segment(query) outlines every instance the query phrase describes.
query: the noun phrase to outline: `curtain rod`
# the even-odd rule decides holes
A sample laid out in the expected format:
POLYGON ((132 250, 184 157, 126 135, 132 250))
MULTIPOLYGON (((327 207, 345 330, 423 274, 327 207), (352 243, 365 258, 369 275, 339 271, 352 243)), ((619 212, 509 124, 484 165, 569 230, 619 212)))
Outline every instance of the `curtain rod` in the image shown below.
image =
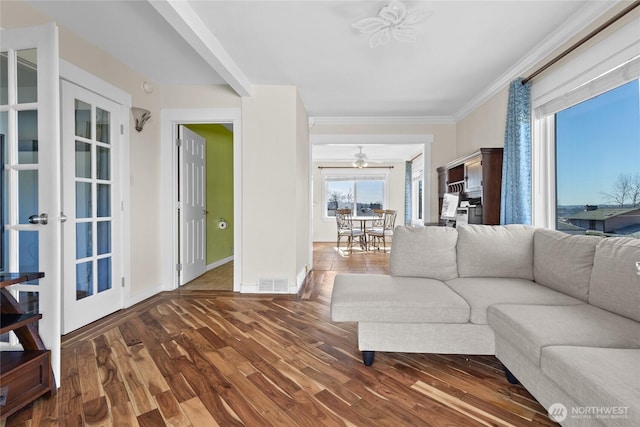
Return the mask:
MULTIPOLYGON (((318 169, 358 169, 357 167, 353 166, 336 166, 332 167, 330 166, 318 166, 318 169)), ((392 169, 395 167, 393 166, 374 166, 370 167, 368 166, 360 169, 392 169)))
POLYGON ((564 51, 527 77, 522 80, 522 84, 525 84, 555 64, 575 50, 612 24, 630 12, 638 6, 640 6, 640 0, 636 0, 630 5, 591 32, 564 51))

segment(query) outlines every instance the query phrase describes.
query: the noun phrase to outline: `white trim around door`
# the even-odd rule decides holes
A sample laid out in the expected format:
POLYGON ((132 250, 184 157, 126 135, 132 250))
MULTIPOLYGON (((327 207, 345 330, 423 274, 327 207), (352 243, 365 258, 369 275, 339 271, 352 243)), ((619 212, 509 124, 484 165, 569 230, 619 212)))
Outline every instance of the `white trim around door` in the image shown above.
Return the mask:
POLYGON ((178 224, 178 163, 176 145, 178 124, 216 124, 233 123, 234 191, 234 267, 233 288, 234 292, 240 292, 242 280, 242 193, 241 111, 239 107, 228 109, 162 109, 161 114, 161 170, 169 172, 162 175, 161 187, 162 199, 161 225, 163 230, 170 230, 163 235, 162 246, 163 250, 162 261, 163 269, 162 274, 163 290, 175 290, 179 285, 179 275, 176 267, 179 263, 179 247, 178 224))

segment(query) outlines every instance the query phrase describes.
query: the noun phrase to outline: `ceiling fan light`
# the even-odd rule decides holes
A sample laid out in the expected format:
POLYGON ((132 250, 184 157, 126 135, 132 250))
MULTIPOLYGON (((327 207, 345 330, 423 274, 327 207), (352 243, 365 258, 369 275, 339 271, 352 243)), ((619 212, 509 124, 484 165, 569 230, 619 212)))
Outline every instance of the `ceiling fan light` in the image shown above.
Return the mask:
POLYGON ((366 161, 367 156, 366 154, 362 152, 362 146, 359 147, 359 152, 354 154, 355 158, 354 162, 351 164, 355 167, 358 168, 363 168, 368 166, 367 159, 366 161))
POLYGON ((407 11, 406 7, 398 0, 392 0, 381 9, 376 17, 364 18, 352 24, 352 27, 366 34, 370 34, 369 46, 373 48, 379 46, 386 45, 391 39, 392 34, 396 40, 403 42, 415 42, 417 33, 415 26, 425 20, 432 13, 422 10, 415 10, 407 11))
POLYGON ((358 159, 353 162, 353 166, 357 168, 364 168, 368 166, 368 164, 365 160, 361 159, 358 159))

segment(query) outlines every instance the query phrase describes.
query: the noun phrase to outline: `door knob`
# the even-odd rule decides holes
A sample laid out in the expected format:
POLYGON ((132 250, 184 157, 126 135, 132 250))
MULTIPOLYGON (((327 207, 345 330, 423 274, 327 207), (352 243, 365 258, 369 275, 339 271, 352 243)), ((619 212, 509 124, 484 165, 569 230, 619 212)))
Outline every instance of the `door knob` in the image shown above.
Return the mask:
POLYGON ((62 212, 60 213, 59 222, 61 223, 65 223, 68 219, 68 217, 62 212))
POLYGON ((36 214, 32 215, 28 218, 28 222, 31 224, 37 224, 44 225, 48 224, 48 214, 44 213, 40 214, 40 215, 36 214))

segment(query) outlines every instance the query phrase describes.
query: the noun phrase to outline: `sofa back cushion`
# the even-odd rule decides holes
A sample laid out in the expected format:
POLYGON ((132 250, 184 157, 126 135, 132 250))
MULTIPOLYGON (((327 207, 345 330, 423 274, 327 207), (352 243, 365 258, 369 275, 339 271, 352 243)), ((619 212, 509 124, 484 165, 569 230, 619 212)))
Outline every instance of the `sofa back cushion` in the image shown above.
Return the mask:
POLYGON ((547 287, 582 300, 588 303, 589 291, 589 285, 596 246, 600 241, 601 237, 580 235, 570 235, 559 231, 539 228, 534 233, 534 278, 537 283, 547 287))
POLYGON ((636 262, 640 261, 640 239, 618 237, 620 238, 606 238, 601 240, 596 247, 590 283, 589 298, 589 303, 604 309, 640 322, 640 276, 636 274, 636 262))
POLYGON ((458 236, 457 251, 458 271, 459 277, 506 277, 533 280, 533 245, 534 227, 525 225, 501 225, 497 226, 470 224, 461 224, 457 226, 458 236))
POLYGON ((389 271, 392 276, 422 277, 440 280, 449 280, 458 277, 456 259, 456 244, 458 236, 456 228, 431 226, 425 227, 411 227, 399 226, 395 228, 389 263, 389 271))

